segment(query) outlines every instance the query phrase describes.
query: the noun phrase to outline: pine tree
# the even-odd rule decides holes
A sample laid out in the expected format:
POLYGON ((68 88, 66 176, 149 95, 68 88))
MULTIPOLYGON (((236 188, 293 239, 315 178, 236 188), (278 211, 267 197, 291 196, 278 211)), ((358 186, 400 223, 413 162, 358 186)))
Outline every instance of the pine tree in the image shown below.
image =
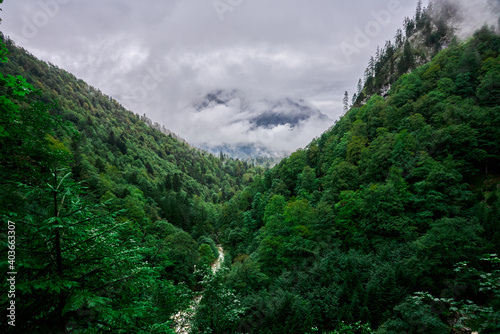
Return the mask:
POLYGON ((373 76, 369 67, 368 66, 365 70, 364 76, 365 82, 365 88, 366 90, 365 94, 368 95, 370 94, 372 89, 373 83, 373 76))
POLYGON ((414 20, 407 17, 405 17, 404 22, 404 26, 406 34, 406 38, 408 38, 412 36, 414 32, 415 28, 415 22, 414 20))
POLYGON ((395 37, 395 42, 396 48, 400 48, 403 44, 403 33, 401 28, 398 28, 395 37))
POLYGON ((422 2, 423 1, 419 0, 417 6, 415 17, 415 21, 417 29, 421 28, 422 26, 422 2))
POLYGON ((414 59, 412 49, 412 47, 408 39, 405 43, 403 52, 403 56, 402 56, 399 64, 398 65, 399 74, 401 75, 405 73, 410 69, 414 67, 414 59))
POLYGON ((372 76, 371 75, 370 69, 368 67, 365 69, 364 76, 364 84, 366 85, 368 81, 372 76))
POLYGON ((347 91, 346 90, 344 95, 343 102, 343 108, 345 114, 349 109, 349 95, 347 91))
POLYGON ((361 93, 363 89, 363 86, 361 78, 360 78, 358 82, 357 89, 357 94, 355 95, 360 96, 361 93))
POLYGON ((375 74, 375 60, 373 56, 371 56, 369 62, 368 66, 370 70, 370 75, 373 77, 375 74))
POLYGON ((394 52, 394 48, 390 40, 388 40, 385 45, 384 48, 385 48, 385 52, 384 56, 388 57, 386 58, 391 58, 394 52))

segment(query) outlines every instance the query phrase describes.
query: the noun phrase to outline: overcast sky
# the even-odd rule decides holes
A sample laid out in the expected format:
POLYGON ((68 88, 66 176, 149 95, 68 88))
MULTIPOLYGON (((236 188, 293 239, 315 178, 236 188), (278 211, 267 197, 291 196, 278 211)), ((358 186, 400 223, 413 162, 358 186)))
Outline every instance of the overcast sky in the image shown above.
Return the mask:
MULTIPOLYGON (((196 97, 215 89, 235 89, 270 98, 288 97, 304 99, 335 120, 342 112, 342 99, 344 91, 354 92, 370 56, 374 54, 377 44, 383 46, 386 40, 392 39, 405 16, 414 16, 417 0, 366 0, 348 1, 326 0, 38 0, 4 0, 1 30, 36 56, 63 68, 114 98, 134 112, 146 115, 190 141, 195 141, 196 134, 189 130, 192 118, 182 112, 196 97)), ((306 133, 305 144, 324 130, 319 127, 317 133, 306 133)), ((216 129, 207 129, 207 133, 217 133, 216 129)))

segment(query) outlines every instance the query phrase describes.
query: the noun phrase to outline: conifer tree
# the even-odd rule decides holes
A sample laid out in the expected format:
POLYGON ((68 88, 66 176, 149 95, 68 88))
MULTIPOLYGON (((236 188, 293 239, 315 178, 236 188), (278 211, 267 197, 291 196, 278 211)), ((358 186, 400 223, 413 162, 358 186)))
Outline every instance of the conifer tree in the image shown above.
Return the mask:
POLYGON ((404 45, 403 56, 402 56, 399 64, 398 65, 399 74, 401 75, 405 73, 410 69, 414 68, 414 59, 413 54, 412 47, 409 41, 407 40, 404 45))
POLYGON ((403 34, 403 33, 401 28, 398 28, 395 37, 395 47, 399 49, 403 44, 403 39, 404 41, 403 34))
POLYGON ((346 90, 344 95, 343 102, 343 110, 345 114, 349 109, 349 95, 347 91, 346 90))
POLYGON ((419 0, 417 6, 415 17, 415 21, 417 29, 420 29, 422 26, 422 2, 423 1, 419 0))
POLYGON ((370 75, 373 77, 375 74, 375 63, 376 63, 374 58, 372 55, 369 60, 368 67, 370 71, 370 75))

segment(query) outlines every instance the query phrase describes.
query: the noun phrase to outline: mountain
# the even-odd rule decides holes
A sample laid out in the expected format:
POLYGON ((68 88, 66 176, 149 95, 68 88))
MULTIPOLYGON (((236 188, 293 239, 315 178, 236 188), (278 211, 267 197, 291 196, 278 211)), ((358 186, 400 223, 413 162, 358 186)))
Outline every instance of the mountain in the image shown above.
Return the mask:
POLYGON ((324 130, 334 122, 317 108, 303 100, 290 98, 271 99, 260 96, 254 96, 238 90, 216 90, 198 97, 193 103, 191 109, 198 113, 197 118, 206 115, 216 119, 221 114, 220 122, 240 129, 240 138, 232 138, 231 143, 225 142, 212 142, 210 137, 206 142, 193 137, 192 143, 203 149, 215 154, 222 152, 234 158, 244 159, 260 157, 275 158, 282 157, 290 152, 280 149, 278 142, 285 140, 290 137, 301 137, 304 144, 311 140, 307 136, 315 125, 315 133, 324 130), (231 144, 236 141, 240 143, 231 144))
MULTIPOLYGON (((499 329, 500 286, 499 282, 500 208, 500 34, 485 26, 466 41, 454 43, 436 54, 431 61, 403 74, 393 82, 385 97, 375 94, 352 108, 333 127, 311 142, 305 149, 296 151, 224 205, 221 225, 224 244, 234 262, 220 290, 232 288, 242 314, 238 324, 249 333, 359 333, 451 333, 466 327, 483 333, 497 333, 499 329)), ((206 312, 198 315, 201 325, 212 317, 206 312)))
MULTIPOLYGON (((359 99, 333 126, 267 171, 241 161, 195 149, 159 126, 123 108, 115 100, 63 70, 38 60, 6 38, 0 46, 0 216, 3 223, 0 250, 6 257, 0 266, 8 276, 2 283, 6 333, 174 333, 173 316, 185 314, 193 333, 436 333, 443 334, 465 332, 496 333, 500 331, 500 130, 500 35, 498 29, 485 26, 463 41, 453 37, 454 2, 439 0, 424 9, 419 6, 413 19, 407 19, 398 46, 379 52, 369 66, 365 82, 360 82, 359 99), (218 249, 225 249, 223 268, 213 273, 209 266, 217 257, 218 249), (421 50, 421 41, 429 39, 430 45, 421 50)), ((243 143, 271 145, 325 122, 320 112, 301 100, 256 98, 240 91, 216 91, 199 97, 187 113, 201 124, 193 132, 201 137, 203 122, 214 121, 235 126, 230 137, 241 132, 252 134, 243 143)), ((202 138, 207 145, 224 145, 202 138)))
MULTIPOLYGON (((467 16, 463 1, 452 2, 444 0, 430 1, 427 7, 422 7, 422 1, 419 1, 415 16, 405 18, 402 28, 398 29, 393 41, 389 40, 381 47, 377 47, 376 54, 370 58, 363 78, 358 85, 358 90, 355 94, 355 106, 365 104, 370 96, 377 94, 386 96, 392 85, 400 76, 431 61, 436 54, 453 43, 458 43, 456 34, 467 21, 467 16)), ((497 7, 491 3, 492 9, 497 7)))
POLYGON ((352 108, 328 130, 306 147, 293 153, 224 205, 221 225, 224 245, 233 261, 230 273, 218 276, 221 286, 209 292, 233 290, 231 298, 218 298, 217 304, 206 301, 204 311, 197 313, 198 329, 215 320, 214 327, 223 332, 236 328, 251 333, 446 333, 467 332, 494 333, 500 332, 500 229, 497 223, 500 211, 500 36, 498 27, 484 26, 463 40, 456 38, 457 25, 468 15, 453 1, 431 1, 428 8, 418 7, 415 17, 406 19, 394 42, 389 42, 372 57, 352 108), (219 322, 210 313, 210 306, 229 307, 235 300, 240 302, 230 309, 241 314, 239 320, 232 323, 219 322))
MULTIPOLYGON (((187 306, 198 284, 200 274, 194 268, 203 268, 215 258, 220 203, 230 198, 263 171, 244 162, 216 156, 192 147, 147 118, 128 111, 111 97, 56 66, 39 60, 1 35, 0 60, 0 218, 15 227, 15 238, 4 228, 0 250, 5 254, 15 248, 6 241, 16 242, 16 260, 10 261, 10 272, 16 272, 16 291, 10 296, 11 304, 17 301, 11 327, 12 332, 36 333, 63 332, 86 333, 104 331, 116 333, 137 333, 151 330, 170 333, 170 316, 187 306)), ((8 283, 5 279, 1 286, 8 290, 8 283)), ((7 269, 5 261, 1 267, 7 269)))
POLYGON ((303 100, 294 100, 290 98, 286 98, 274 100, 265 99, 249 101, 247 95, 240 91, 236 90, 229 91, 219 90, 215 90, 198 99, 193 103, 193 107, 199 112, 205 112, 218 106, 234 106, 239 108, 234 112, 239 113, 247 114, 249 118, 246 118, 252 126, 253 129, 258 128, 272 128, 281 125, 288 125, 293 128, 300 125, 300 122, 308 120, 312 118, 317 118, 323 121, 332 121, 329 117, 321 113, 320 110, 308 104, 303 100))

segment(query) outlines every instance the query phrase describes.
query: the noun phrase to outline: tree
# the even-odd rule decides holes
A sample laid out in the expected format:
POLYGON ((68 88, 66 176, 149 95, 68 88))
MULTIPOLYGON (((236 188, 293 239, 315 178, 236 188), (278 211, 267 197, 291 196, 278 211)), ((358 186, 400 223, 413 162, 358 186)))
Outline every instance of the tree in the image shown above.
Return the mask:
MULTIPOLYGON (((156 328, 168 333, 169 318, 181 300, 177 294, 178 289, 172 283, 160 280, 160 269, 144 262, 143 257, 150 249, 138 246, 136 231, 126 222, 117 223, 117 218, 123 211, 112 209, 109 203, 91 203, 82 197, 93 199, 88 190, 73 179, 69 169, 72 158, 70 149, 78 149, 78 132, 52 113, 62 110, 48 98, 37 91, 21 76, 7 75, 0 73, 0 86, 1 131, 0 140, 0 168, 2 175, 0 186, 0 216, 4 222, 10 220, 16 225, 16 244, 20 246, 16 250, 16 301, 17 299, 15 332, 37 333, 58 332, 94 332, 99 331, 120 332, 135 332, 147 328, 156 328)), ((5 243, 0 248, 7 255, 5 243)), ((5 55, 5 48, 1 48, 2 60, 5 55)), ((7 235, 2 232, 2 238, 7 241, 7 235)), ((113 193, 109 198, 116 198, 113 193)))
POLYGON ((329 170, 329 180, 328 185, 330 189, 334 190, 334 192, 339 194, 341 191, 348 190, 355 190, 359 185, 359 172, 357 167, 347 161, 343 161, 336 165, 332 166, 329 170))
POLYGON ((498 309, 500 302, 500 272, 499 268, 500 260, 496 254, 488 254, 479 259, 487 263, 487 267, 495 268, 486 272, 478 270, 467 261, 456 264, 454 271, 458 275, 453 285, 449 285, 446 289, 442 291, 440 297, 436 297, 427 292, 417 292, 395 308, 399 315, 384 324, 383 329, 399 332, 410 329, 434 333, 449 333, 450 329, 454 332, 458 332, 471 329, 479 332, 492 333, 500 331, 500 313, 498 309), (466 285, 479 283, 479 292, 487 297, 482 300, 487 302, 479 304, 464 298, 464 294, 478 287, 471 288, 466 285), (448 319, 453 318, 454 322, 443 323, 442 319, 445 314, 448 319), (476 282, 470 280, 474 278, 476 282), (414 315, 418 313, 418 318, 414 315))
POLYGON ((200 265, 203 266, 208 266, 213 263, 216 259, 214 254, 209 244, 203 244, 199 247, 200 261, 200 265))
POLYGON ((423 24, 422 23, 422 0, 419 0, 417 4, 416 12, 415 16, 415 20, 417 29, 418 29, 422 28, 423 24))
POLYGON ((347 91, 346 91, 344 95, 343 102, 343 110, 345 114, 349 109, 349 95, 347 91))
POLYGON ((496 58, 490 58, 483 62, 480 72, 480 82, 477 88, 476 95, 482 104, 488 106, 493 106, 498 105, 500 100, 499 96, 500 88, 500 61, 498 57, 496 58))
POLYGON ((376 62, 373 56, 371 56, 369 60, 368 66, 370 73, 370 74, 372 77, 375 76, 375 68, 376 62))
POLYGON ((397 49, 399 49, 403 44, 404 39, 403 35, 403 31, 399 28, 398 27, 395 37, 395 44, 397 49))
POLYGON ((219 334, 233 332, 237 328, 239 317, 244 313, 245 309, 236 295, 234 290, 225 286, 223 282, 224 277, 227 273, 223 269, 216 272, 215 274, 210 271, 207 272, 202 281, 204 289, 195 317, 193 327, 200 333, 207 333, 219 334))
POLYGON ((167 252, 169 258, 172 262, 170 266, 167 269, 167 273, 166 277, 177 283, 184 282, 192 287, 195 283, 193 273, 195 265, 199 262, 198 243, 186 232, 178 228, 177 227, 175 232, 165 238, 165 241, 170 244, 170 246, 167 252))
POLYGON ((38 332, 75 330, 80 331, 101 328, 111 331, 124 330, 135 332, 141 327, 169 320, 160 314, 172 314, 175 307, 175 289, 170 283, 159 281, 159 270, 142 262, 142 250, 131 241, 124 242, 120 239, 126 231, 127 223, 117 224, 114 219, 118 213, 109 213, 104 206, 90 204, 81 199, 82 188, 70 180, 70 174, 60 170, 54 170, 49 180, 42 186, 33 188, 26 184, 22 187, 35 213, 16 216, 17 224, 16 235, 18 244, 24 246, 18 248, 17 299, 24 301, 18 304, 16 311, 17 323, 16 328, 24 332, 38 332))
MULTIPOLYGON (((49 111, 57 106, 53 104, 46 104, 35 100, 34 96, 41 94, 21 76, 5 75, 0 72, 0 144, 2 148, 0 152, 0 168, 3 174, 3 182, 25 180, 35 180, 52 167, 60 163, 67 163, 69 156, 69 150, 58 140, 54 130, 58 127, 67 128, 68 124, 63 122, 58 118, 51 115, 49 111)), ((0 46, 0 58, 2 62, 6 62, 7 50, 3 42, 0 46)))
POLYGON ((414 20, 407 17, 405 17, 404 22, 404 26, 406 34, 406 39, 410 38, 413 34, 415 30, 415 22, 414 20))
POLYGON ((399 74, 401 75, 407 72, 415 66, 414 62, 414 58, 413 54, 412 47, 409 41, 407 40, 404 45, 403 55, 398 65, 399 74))
POLYGON ((421 333, 423 332, 433 334, 445 334, 450 333, 450 329, 448 325, 443 324, 438 315, 433 312, 431 305, 423 303, 413 297, 407 297, 405 301, 394 309, 397 315, 381 326, 381 331, 388 333, 421 333))

